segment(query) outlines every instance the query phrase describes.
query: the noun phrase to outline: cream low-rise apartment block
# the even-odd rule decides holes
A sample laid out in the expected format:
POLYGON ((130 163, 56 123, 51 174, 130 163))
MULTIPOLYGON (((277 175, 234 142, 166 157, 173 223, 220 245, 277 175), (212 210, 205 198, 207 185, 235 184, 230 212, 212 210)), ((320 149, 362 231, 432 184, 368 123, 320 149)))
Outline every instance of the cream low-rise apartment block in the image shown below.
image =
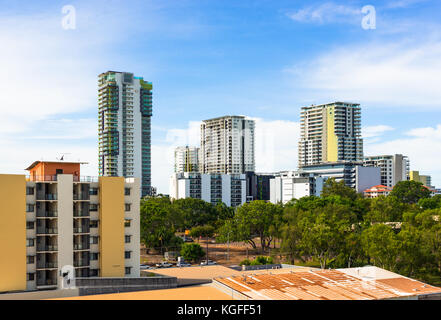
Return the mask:
POLYGON ((70 278, 99 277, 139 277, 140 245, 139 215, 140 183, 139 178, 109 177, 84 177, 80 175, 80 162, 36 161, 28 168, 30 176, 0 174, 0 214, 2 221, 0 225, 0 246, 5 258, 0 261, 0 292, 30 290, 42 290, 62 288, 67 272, 71 272, 70 278))

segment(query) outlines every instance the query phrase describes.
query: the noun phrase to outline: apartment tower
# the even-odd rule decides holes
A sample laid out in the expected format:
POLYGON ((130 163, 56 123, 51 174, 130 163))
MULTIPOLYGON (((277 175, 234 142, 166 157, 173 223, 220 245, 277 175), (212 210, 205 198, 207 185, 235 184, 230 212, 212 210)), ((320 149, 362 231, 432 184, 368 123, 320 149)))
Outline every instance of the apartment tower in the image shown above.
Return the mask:
POLYGON ((151 191, 151 127, 152 105, 152 83, 144 81, 142 77, 135 77, 133 73, 109 71, 99 75, 98 86, 98 104, 99 112, 98 116, 99 132, 99 176, 106 176, 135 177, 141 179, 141 196, 149 195, 151 191))
POLYGON ((255 124, 254 120, 249 120, 242 116, 225 116, 217 118, 206 120, 201 124, 201 150, 200 155, 201 157, 200 172, 205 173, 232 174, 242 174, 246 172, 255 172, 254 145, 254 134, 255 124))
POLYGON ((80 162, 37 161, 27 168, 30 176, 18 175, 0 174, 0 216, 2 220, 0 227, 0 249, 5 257, 0 261, 0 292, 58 289, 63 288, 65 274, 69 272, 76 278, 103 277, 119 278, 126 277, 140 277, 139 261, 140 257, 139 202, 140 183, 138 178, 108 177, 85 177, 80 175, 80 162))
POLYGON ((182 146, 184 147, 176 147, 174 154, 175 164, 174 169, 175 173, 184 172, 199 172, 199 155, 200 149, 196 147, 182 146))
POLYGON ((363 141, 361 137, 361 109, 359 104, 343 102, 328 103, 330 104, 314 105, 307 107, 302 107, 301 112, 301 135, 299 145, 299 167, 329 162, 344 162, 348 161, 353 162, 363 161, 363 141))
POLYGON ((381 185, 393 188, 399 181, 404 181, 408 180, 409 174, 409 161, 408 157, 400 154, 396 154, 394 155, 388 155, 368 156, 364 157, 364 166, 378 167, 381 168, 381 185))

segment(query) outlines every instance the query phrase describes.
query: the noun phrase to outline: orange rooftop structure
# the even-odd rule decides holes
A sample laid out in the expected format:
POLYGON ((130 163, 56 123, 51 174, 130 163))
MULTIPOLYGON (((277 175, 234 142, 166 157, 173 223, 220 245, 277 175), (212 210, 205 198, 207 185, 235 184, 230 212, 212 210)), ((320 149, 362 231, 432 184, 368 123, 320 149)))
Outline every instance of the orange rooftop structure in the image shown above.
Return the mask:
POLYGON ((79 181, 80 177, 80 164, 88 164, 84 162, 77 162, 55 161, 36 161, 27 168, 25 170, 29 171, 29 181, 56 181, 57 174, 72 174, 74 178, 74 181, 79 181))

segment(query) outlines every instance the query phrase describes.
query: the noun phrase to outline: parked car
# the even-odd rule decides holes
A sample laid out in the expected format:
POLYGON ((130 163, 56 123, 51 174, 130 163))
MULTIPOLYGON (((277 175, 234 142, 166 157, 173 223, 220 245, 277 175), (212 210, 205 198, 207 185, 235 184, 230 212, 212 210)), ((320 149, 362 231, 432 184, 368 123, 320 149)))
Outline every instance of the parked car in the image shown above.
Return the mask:
POLYGON ((188 267, 193 266, 189 263, 185 262, 178 262, 177 265, 177 267, 188 267))
POLYGON ((152 269, 152 267, 148 265, 142 264, 140 266, 140 270, 145 270, 152 269))
POLYGON ((181 239, 185 242, 194 242, 194 240, 190 237, 183 235, 185 236, 181 236, 181 239))
POLYGON ((207 264, 207 260, 203 260, 205 261, 202 261, 200 265, 202 266, 203 265, 215 265, 218 264, 214 261, 210 260, 209 259, 207 264))
POLYGON ((173 266, 173 264, 168 262, 163 262, 156 264, 156 267, 161 268, 169 268, 173 266))

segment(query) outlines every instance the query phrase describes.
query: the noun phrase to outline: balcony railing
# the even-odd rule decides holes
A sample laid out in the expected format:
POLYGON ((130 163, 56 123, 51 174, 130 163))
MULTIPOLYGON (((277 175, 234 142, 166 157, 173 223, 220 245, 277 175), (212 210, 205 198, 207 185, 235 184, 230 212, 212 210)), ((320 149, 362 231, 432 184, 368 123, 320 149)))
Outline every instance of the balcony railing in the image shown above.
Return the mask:
POLYGON ((91 230, 87 227, 77 227, 75 228, 74 229, 74 233, 89 233, 90 231, 91 230))
POLYGON ((58 217, 58 212, 55 210, 52 210, 48 211, 37 211, 37 217, 58 217))
POLYGON ((36 231, 37 235, 40 234, 56 234, 58 233, 58 229, 56 228, 40 228, 42 227, 36 229, 38 230, 36 231))
MULTIPOLYGON (((26 181, 45 182, 54 182, 58 181, 57 176, 58 175, 40 175, 32 176, 34 175, 30 175, 26 176, 26 181)), ((98 177, 94 176, 83 176, 73 175, 73 181, 76 182, 98 182, 98 177)))
POLYGON ((37 252, 46 251, 58 251, 58 246, 56 245, 45 245, 47 246, 40 245, 42 246, 37 246, 37 252))
POLYGON ((87 245, 83 244, 74 244, 74 250, 88 250, 90 249, 90 245, 88 243, 87 245))
POLYGON ((58 267, 58 266, 57 262, 47 262, 45 263, 37 263, 37 269, 54 269, 58 267))
POLYGON ((73 216, 76 217, 86 217, 90 216, 90 215, 89 211, 74 211, 74 212, 73 216))
POLYGON ((51 193, 45 194, 38 194, 37 192, 37 198, 35 199, 40 200, 57 200, 57 194, 49 194, 51 193))
POLYGON ((57 285, 57 283, 56 279, 47 279, 45 280, 37 280, 37 286, 53 286, 57 285))
POLYGON ((74 267, 85 267, 90 265, 89 261, 85 261, 81 260, 82 261, 75 261, 74 263, 74 267))

